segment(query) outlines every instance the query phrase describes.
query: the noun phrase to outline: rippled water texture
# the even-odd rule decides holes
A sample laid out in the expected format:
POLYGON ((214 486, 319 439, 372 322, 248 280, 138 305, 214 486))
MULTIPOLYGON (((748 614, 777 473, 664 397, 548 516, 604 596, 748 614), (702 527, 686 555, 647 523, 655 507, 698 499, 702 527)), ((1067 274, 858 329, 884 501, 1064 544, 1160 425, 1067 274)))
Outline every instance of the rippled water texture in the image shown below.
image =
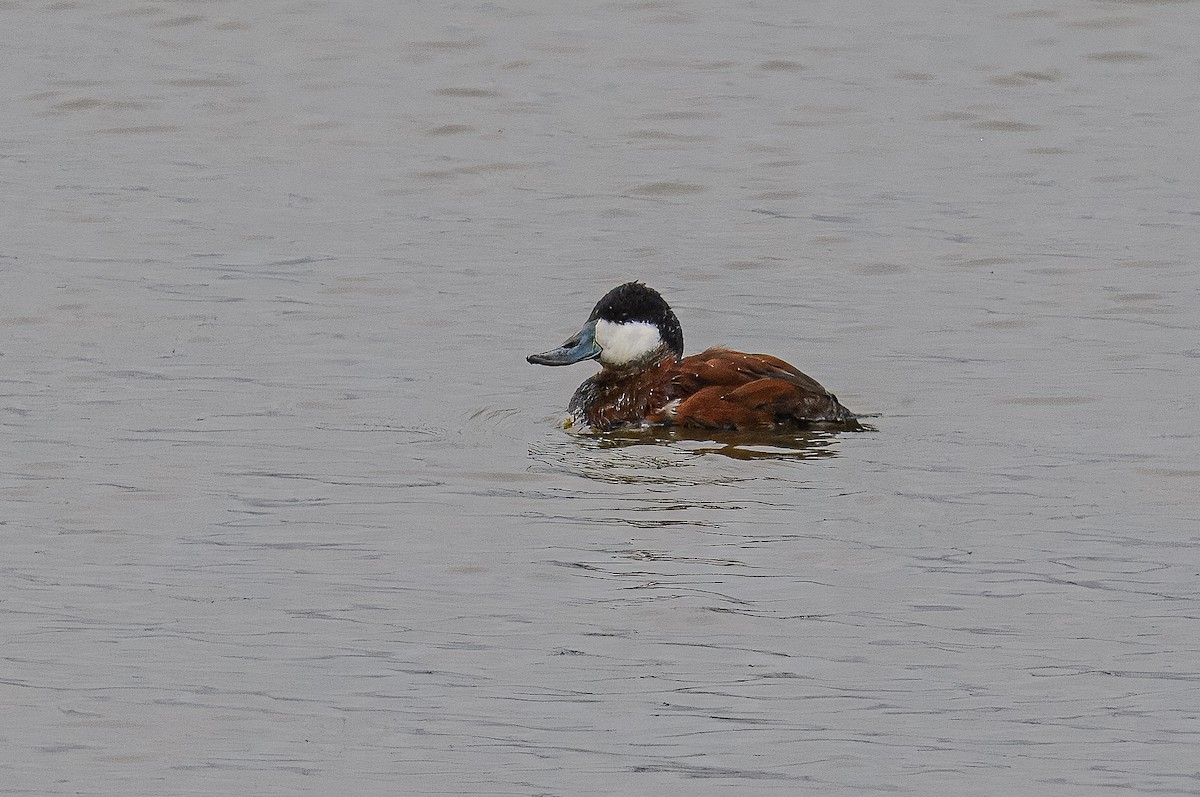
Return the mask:
POLYGON ((1200 794, 1200 507, 1197 255, 1200 251, 1200 2, 617 2, 26 2, 0 1, 2 220, 0 567, 0 794, 459 794, 463 795, 756 794, 1200 794), (573 333, 605 290, 636 277, 664 291, 682 320, 689 352, 720 344, 779 355, 815 376, 876 431, 781 440, 668 434, 596 438, 560 428, 570 394, 595 366, 541 369, 523 362, 573 333))

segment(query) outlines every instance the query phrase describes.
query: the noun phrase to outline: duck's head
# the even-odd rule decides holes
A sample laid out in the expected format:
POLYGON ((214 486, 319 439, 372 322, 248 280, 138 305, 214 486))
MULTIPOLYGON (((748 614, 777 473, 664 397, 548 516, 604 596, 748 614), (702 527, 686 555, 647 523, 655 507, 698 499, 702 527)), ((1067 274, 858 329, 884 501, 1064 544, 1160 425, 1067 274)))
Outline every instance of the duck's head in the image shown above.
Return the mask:
POLYGON ((648 367, 668 357, 681 358, 683 351, 683 335, 678 319, 659 293, 642 283, 630 282, 612 289, 597 303, 585 325, 559 348, 526 357, 529 363, 554 366, 567 365, 589 359, 596 359, 607 368, 619 369, 648 367))

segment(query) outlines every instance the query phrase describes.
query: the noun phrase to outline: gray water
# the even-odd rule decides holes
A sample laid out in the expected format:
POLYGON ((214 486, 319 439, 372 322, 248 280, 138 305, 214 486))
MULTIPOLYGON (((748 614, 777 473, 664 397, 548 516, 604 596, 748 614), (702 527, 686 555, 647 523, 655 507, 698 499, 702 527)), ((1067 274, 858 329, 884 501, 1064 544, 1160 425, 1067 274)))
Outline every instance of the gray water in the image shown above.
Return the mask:
POLYGON ((0 582, 0 794, 491 794, 1200 794, 1200 507, 1197 253, 1200 249, 1200 2, 507 3, 10 1, 0 3, 2 216, 0 582), (543 369, 523 362, 573 333, 606 289, 636 277, 662 290, 682 320, 689 352, 719 344, 783 356, 823 382, 877 431, 789 441, 590 437, 560 429, 570 391, 595 368, 543 369))

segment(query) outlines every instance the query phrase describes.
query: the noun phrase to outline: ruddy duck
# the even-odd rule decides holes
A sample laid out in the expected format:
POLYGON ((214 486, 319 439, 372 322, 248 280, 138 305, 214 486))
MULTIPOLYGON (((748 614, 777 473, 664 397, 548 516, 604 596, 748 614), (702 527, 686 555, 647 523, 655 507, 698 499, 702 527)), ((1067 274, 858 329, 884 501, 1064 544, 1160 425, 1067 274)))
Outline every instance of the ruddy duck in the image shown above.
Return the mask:
POLYGON ((615 287, 598 302, 584 327, 559 348, 526 358, 532 364, 559 366, 597 358, 603 370, 582 383, 568 404, 572 420, 602 431, 634 426, 676 426, 731 430, 791 430, 811 428, 860 429, 855 416, 818 382, 776 357, 714 348, 683 358, 683 333, 678 319, 658 291, 635 281, 615 287))

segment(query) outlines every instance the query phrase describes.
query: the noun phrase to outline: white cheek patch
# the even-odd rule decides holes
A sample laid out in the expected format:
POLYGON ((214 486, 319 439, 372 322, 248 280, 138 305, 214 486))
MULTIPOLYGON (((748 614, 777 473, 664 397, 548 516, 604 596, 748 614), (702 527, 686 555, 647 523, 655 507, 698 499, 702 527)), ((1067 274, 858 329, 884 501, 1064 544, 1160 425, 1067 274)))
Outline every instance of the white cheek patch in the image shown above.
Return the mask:
POLYGON ((599 359, 602 364, 620 366, 641 360, 657 350, 663 343, 656 325, 644 322, 613 323, 602 319, 597 322, 595 330, 595 341, 602 349, 599 359))

